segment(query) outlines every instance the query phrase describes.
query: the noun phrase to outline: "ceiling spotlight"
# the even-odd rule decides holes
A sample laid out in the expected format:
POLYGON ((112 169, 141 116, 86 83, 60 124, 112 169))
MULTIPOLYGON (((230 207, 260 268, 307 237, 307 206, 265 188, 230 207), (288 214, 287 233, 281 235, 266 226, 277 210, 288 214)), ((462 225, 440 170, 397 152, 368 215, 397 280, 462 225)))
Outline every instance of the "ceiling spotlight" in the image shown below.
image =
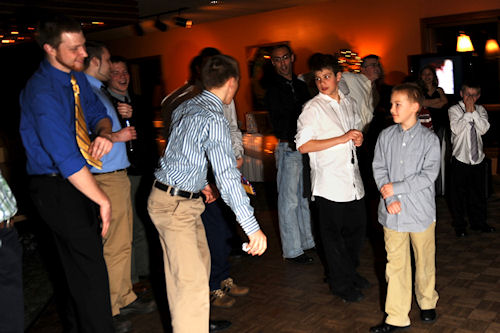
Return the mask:
POLYGON ((133 28, 137 36, 142 36, 144 35, 144 31, 142 27, 139 22, 135 24, 134 24, 133 28))
POLYGON ((175 20, 175 24, 179 26, 187 28, 191 28, 193 24, 193 22, 192 20, 180 17, 175 17, 174 20, 175 20))
POLYGON ((154 26, 159 30, 163 32, 165 32, 168 28, 168 26, 157 17, 156 22, 155 20, 154 26))

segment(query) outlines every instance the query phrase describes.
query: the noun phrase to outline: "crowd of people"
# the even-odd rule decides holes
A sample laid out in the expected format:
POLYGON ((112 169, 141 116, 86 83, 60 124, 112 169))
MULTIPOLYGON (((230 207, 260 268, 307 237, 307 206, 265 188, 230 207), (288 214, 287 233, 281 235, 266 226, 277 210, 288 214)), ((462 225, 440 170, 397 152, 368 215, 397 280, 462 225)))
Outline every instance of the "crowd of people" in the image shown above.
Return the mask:
MULTIPOLYGON (((233 99, 238 89, 240 75, 237 60, 213 48, 205 48, 191 61, 189 81, 162 100, 167 145, 155 171, 153 138, 142 116, 137 97, 129 92, 130 77, 126 58, 111 55, 104 43, 86 40, 78 23, 59 14, 39 24, 37 39, 46 56, 20 95, 21 114, 20 131, 26 152, 31 196, 39 214, 52 234, 63 270, 65 295, 64 330, 79 332, 129 332, 132 328, 128 315, 155 311, 158 307, 139 278, 150 274, 145 224, 154 224, 162 249, 167 298, 174 332, 216 332, 231 326, 229 320, 209 320, 210 306, 232 307, 236 296, 246 295, 250 288, 238 285, 231 276, 229 263, 231 228, 223 211, 229 207, 249 240, 245 251, 252 255, 262 255, 267 249, 267 239, 260 227, 240 179, 244 152, 233 99), (147 203, 140 188, 149 185, 147 203), (139 211, 142 204, 149 214, 145 216, 139 211)), ((465 82, 461 91, 462 101, 446 110, 448 99, 438 84, 434 67, 424 66, 416 83, 405 83, 393 87, 391 93, 379 83, 383 73, 378 55, 363 57, 359 73, 343 72, 335 55, 315 53, 309 61, 310 73, 299 77, 292 72, 295 55, 288 43, 272 47, 270 57, 274 72, 266 85, 265 102, 278 143, 275 153, 277 170, 278 218, 283 259, 291 264, 303 265, 315 262, 310 251, 316 251, 324 264, 325 279, 332 293, 346 302, 360 302, 371 283, 356 271, 371 214, 370 201, 378 202, 377 219, 383 230, 387 255, 386 278, 388 283, 384 322, 371 328, 369 332, 393 332, 409 327, 412 298, 411 243, 415 258, 415 292, 422 322, 435 322, 438 296, 435 286, 436 179, 441 175, 442 143, 449 135, 452 155, 452 213, 457 237, 467 236, 465 209, 469 215, 470 228, 490 233, 496 229, 487 223, 482 138, 489 128, 487 111, 476 103, 482 90, 476 83, 465 82)), ((22 332, 22 293, 19 247, 11 221, 17 210, 11 191, 0 175, 0 260, 9 259, 9 283, 0 283, 7 296, 0 301, 0 319, 6 312, 16 320, 1 320, 0 331, 22 332)))

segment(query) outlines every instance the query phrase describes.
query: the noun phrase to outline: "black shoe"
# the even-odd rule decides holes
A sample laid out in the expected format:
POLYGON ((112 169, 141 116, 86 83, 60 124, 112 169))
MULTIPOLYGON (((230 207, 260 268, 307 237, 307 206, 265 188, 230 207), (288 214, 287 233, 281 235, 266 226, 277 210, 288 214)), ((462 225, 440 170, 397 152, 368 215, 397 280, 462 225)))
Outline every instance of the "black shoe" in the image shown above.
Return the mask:
POLYGON ((125 307, 121 308, 120 311, 120 315, 139 314, 143 314, 150 313, 156 310, 157 308, 155 301, 153 299, 149 300, 146 300, 141 298, 137 298, 136 300, 125 307))
POLYGON ((340 297, 345 302, 358 302, 364 299, 364 295, 357 289, 353 287, 352 287, 340 292, 335 291, 331 292, 335 295, 340 297))
POLYGON ((303 254, 297 257, 293 258, 285 258, 287 261, 298 264, 310 264, 314 262, 314 259, 304 253, 303 254))
POLYGON ((399 330, 404 330, 410 327, 409 325, 407 326, 394 326, 386 323, 382 323, 382 324, 370 328, 369 332, 374 333, 382 333, 395 332, 399 330))
POLYGON ((490 233, 495 231, 496 230, 495 228, 491 226, 486 223, 483 224, 478 226, 472 226, 471 229, 477 231, 479 231, 485 233, 490 233))
POLYGON ((224 330, 230 327, 232 323, 230 321, 224 320, 210 320, 209 325, 209 332, 216 332, 224 330))
POLYGON ((422 321, 427 323, 431 323, 435 321, 437 316, 436 313, 435 309, 429 309, 427 310, 421 310, 420 315, 420 317, 422 321))
POLYGON ((456 232, 455 233, 458 238, 463 238, 467 236, 468 235, 466 231, 462 229, 458 229, 454 231, 456 232))
POLYGON ((358 273, 356 273, 353 280, 354 286, 355 287, 361 289, 367 289, 371 287, 371 285, 369 281, 358 273))
POLYGON ((121 315, 116 315, 114 316, 113 317, 113 325, 115 332, 116 333, 123 333, 130 332, 132 327, 131 321, 125 318, 121 315))

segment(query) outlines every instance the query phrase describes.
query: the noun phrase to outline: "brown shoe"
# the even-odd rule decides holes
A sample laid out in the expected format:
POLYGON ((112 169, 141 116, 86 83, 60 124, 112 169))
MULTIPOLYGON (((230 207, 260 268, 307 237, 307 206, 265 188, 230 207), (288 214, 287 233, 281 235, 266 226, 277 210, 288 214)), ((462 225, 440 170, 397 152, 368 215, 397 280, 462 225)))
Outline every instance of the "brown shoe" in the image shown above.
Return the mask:
POLYGON ((211 305, 218 307, 227 308, 229 308, 233 306, 236 300, 233 298, 227 295, 223 290, 219 289, 215 290, 210 292, 210 301, 211 305))
POLYGON ((243 287, 236 285, 231 277, 229 277, 221 282, 221 288, 225 293, 230 295, 233 296, 243 296, 248 294, 249 292, 249 288, 247 287, 243 287))

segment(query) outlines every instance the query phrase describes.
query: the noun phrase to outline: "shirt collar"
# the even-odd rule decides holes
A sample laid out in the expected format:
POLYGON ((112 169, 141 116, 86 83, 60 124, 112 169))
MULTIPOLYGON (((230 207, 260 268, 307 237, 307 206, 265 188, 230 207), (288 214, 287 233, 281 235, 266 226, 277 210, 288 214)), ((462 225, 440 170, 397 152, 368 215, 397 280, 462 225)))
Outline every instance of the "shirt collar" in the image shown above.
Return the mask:
POLYGON ((74 75, 75 73, 76 72, 72 71, 69 73, 60 70, 51 65, 47 58, 45 58, 42 62, 40 66, 43 70, 47 72, 64 86, 71 86, 71 75, 74 75))
POLYGON ((200 95, 200 97, 208 100, 212 102, 215 106, 215 108, 216 110, 221 112, 222 114, 222 109, 223 105, 222 101, 219 97, 207 90, 203 90, 203 91, 200 95))
POLYGON ((318 94, 321 99, 326 101, 329 102, 335 102, 339 104, 343 102, 346 98, 344 94, 339 90, 338 92, 340 97, 340 103, 339 103, 334 99, 328 95, 324 94, 320 92, 318 94))
POLYGON ((130 102, 130 98, 128 92, 125 95, 119 94, 115 92, 108 87, 107 90, 110 95, 117 99, 121 101, 125 101, 125 97, 127 97, 130 102))
POLYGON ((423 128, 423 127, 418 119, 417 120, 417 121, 412 127, 405 131, 403 129, 401 125, 402 124, 398 124, 398 128, 400 133, 404 133, 405 132, 411 135, 412 135, 416 134, 419 129, 423 128))
POLYGON ((93 88, 102 89, 100 88, 104 85, 103 84, 101 81, 94 77, 86 73, 85 74, 90 84, 93 88))

